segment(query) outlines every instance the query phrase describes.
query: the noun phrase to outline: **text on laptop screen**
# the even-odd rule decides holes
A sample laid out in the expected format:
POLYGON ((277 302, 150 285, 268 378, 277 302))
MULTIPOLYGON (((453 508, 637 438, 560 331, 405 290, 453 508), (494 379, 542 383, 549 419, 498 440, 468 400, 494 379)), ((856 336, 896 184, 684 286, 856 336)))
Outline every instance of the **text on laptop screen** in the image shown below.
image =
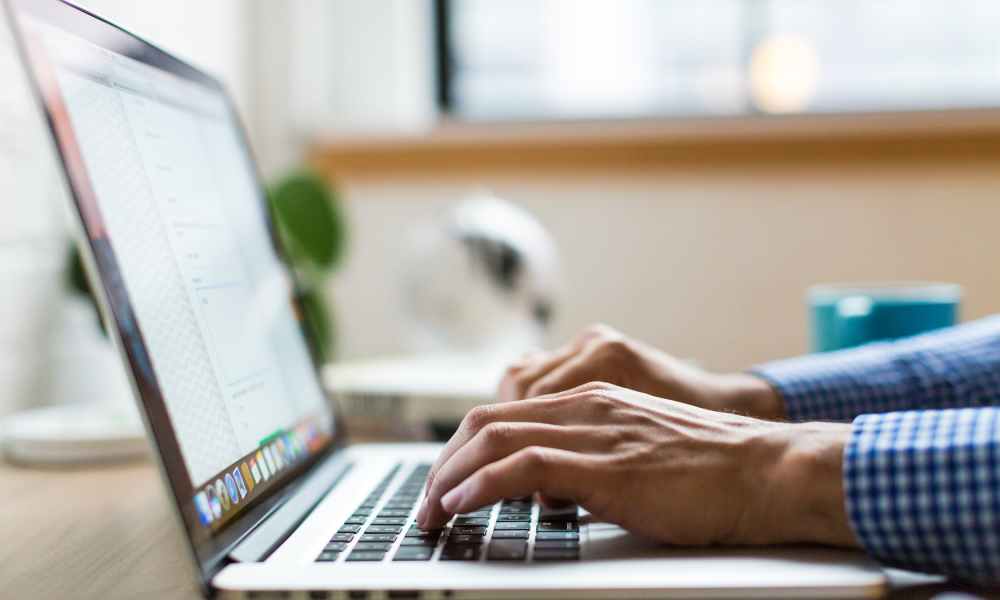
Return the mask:
POLYGON ((225 97, 220 92, 95 45, 53 27, 37 23, 33 42, 42 46, 94 196, 99 217, 152 364, 194 493, 199 518, 204 526, 217 528, 251 500, 255 488, 264 488, 321 445, 333 428, 294 308, 291 282, 272 244, 254 168, 225 97))

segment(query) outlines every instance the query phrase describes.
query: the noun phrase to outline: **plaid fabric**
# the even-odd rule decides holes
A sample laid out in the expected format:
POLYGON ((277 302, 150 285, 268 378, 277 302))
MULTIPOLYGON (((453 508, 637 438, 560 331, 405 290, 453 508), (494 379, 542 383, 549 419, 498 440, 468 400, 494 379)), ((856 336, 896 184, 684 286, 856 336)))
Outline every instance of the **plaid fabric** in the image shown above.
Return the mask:
POLYGON ((852 421, 857 415, 916 409, 938 409, 1000 405, 1000 315, 963 325, 894 342, 876 343, 849 350, 809 355, 771 363, 756 368, 751 371, 769 381, 783 397, 788 418, 795 421, 811 420, 852 421))
POLYGON ((844 483, 848 517, 861 545, 873 556, 887 564, 915 570, 937 572, 981 582, 1000 582, 1000 409, 990 405, 1000 405, 1000 316, 896 342, 874 344, 856 349, 797 358, 758 367, 752 371, 771 382, 784 399, 791 420, 853 420, 852 436, 844 452, 844 483))
POLYGON ((855 534, 868 553, 884 563, 908 569, 942 573, 984 583, 1000 583, 1000 408, 910 411, 860 416, 854 421, 851 440, 844 451, 844 476, 847 512, 855 534))

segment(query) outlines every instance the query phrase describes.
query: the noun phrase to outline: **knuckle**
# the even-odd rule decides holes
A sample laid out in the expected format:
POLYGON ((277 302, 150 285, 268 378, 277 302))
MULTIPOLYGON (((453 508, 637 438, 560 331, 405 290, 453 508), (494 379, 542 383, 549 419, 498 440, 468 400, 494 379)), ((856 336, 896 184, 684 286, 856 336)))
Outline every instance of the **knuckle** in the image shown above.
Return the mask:
POLYGON ((630 343, 626 338, 618 337, 613 338, 602 338, 594 350, 597 357, 604 360, 612 360, 630 356, 632 351, 630 343))
POLYGON ((520 451, 520 459, 525 468, 535 472, 545 469, 549 462, 551 454, 547 449, 541 446, 530 446, 520 451))
POLYGON ((477 432, 489 423, 491 419, 493 411, 492 407, 485 405, 480 405, 470 410, 463 421, 463 424, 468 430, 477 432))
POLYGON ((494 422, 485 424, 478 434, 484 437, 484 442, 489 445, 499 444, 506 441, 512 436, 513 430, 511 425, 507 423, 494 422))
POLYGON ((585 328, 582 335, 589 338, 597 337, 599 338, 616 336, 618 332, 608 325, 607 324, 598 322, 590 325, 585 328))

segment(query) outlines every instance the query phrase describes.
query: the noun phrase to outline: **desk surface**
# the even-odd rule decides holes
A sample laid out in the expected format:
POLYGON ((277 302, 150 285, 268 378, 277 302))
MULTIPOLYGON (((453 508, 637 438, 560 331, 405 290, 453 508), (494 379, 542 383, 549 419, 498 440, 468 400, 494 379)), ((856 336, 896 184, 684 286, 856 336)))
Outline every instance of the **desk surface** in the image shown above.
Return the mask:
MULTIPOLYGON (((0 496, 4 505, 0 515, 0 530, 5 538, 0 546, 0 598, 199 598, 184 542, 171 513, 166 494, 153 466, 148 463, 83 470, 45 470, 17 468, 0 463, 0 496)), ((951 584, 925 584, 901 574, 893 574, 894 598, 956 598, 954 591, 966 594, 962 599, 1000 596, 951 584)))

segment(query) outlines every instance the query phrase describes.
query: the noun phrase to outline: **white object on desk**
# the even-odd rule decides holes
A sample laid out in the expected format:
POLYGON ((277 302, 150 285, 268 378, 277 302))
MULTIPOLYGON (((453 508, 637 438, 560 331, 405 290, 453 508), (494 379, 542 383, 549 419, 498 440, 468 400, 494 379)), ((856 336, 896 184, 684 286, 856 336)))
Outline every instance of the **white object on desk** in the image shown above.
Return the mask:
POLYGON ((134 420, 110 408, 96 403, 46 407, 23 412, 9 417, 0 424, 0 437, 3 441, 4 454, 12 462, 24 464, 86 464, 102 462, 114 462, 139 458, 147 455, 148 445, 143 430, 134 420))

